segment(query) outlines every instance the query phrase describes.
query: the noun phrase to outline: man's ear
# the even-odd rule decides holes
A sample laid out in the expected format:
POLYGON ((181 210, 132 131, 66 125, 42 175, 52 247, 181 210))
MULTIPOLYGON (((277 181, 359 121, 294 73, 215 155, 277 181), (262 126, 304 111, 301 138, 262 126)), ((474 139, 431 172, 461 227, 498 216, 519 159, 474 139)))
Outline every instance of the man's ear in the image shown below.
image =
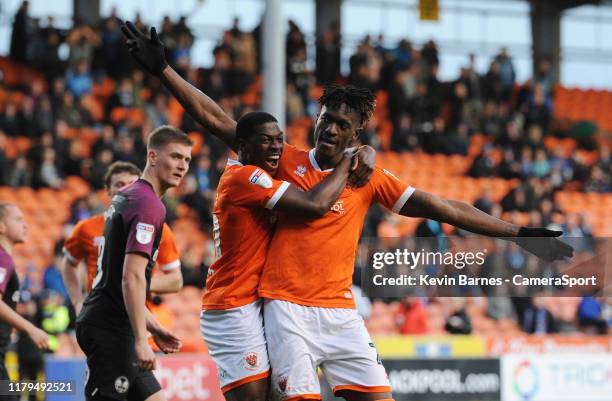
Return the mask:
POLYGON ((237 141, 237 153, 240 159, 240 156, 244 157, 247 156, 247 143, 244 139, 240 138, 238 138, 237 141))
POLYGON ((148 152, 148 159, 149 163, 151 166, 155 166, 156 163, 158 158, 157 151, 153 149, 150 149, 148 152))

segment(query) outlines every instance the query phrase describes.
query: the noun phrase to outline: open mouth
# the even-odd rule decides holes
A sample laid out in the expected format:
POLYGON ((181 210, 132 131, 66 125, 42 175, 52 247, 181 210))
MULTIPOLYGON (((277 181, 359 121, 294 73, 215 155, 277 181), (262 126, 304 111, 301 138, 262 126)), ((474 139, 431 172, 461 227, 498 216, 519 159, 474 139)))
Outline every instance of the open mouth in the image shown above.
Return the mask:
POLYGON ((178 179, 179 180, 183 179, 182 178, 182 174, 176 173, 174 173, 173 176, 174 177, 178 179))
POLYGON ((280 154, 272 154, 274 155, 269 155, 265 160, 265 161, 270 167, 275 168, 277 167, 280 159, 280 154))

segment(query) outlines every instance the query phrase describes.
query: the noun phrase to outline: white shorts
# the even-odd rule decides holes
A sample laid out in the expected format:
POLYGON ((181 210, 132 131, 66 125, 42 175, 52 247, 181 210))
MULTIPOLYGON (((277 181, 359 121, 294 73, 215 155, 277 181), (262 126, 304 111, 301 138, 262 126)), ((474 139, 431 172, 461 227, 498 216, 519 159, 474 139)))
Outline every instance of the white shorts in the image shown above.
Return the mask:
POLYGON ((284 400, 321 399, 317 370, 319 366, 335 394, 341 390, 352 390, 362 392, 391 392, 388 377, 362 319, 355 309, 310 307, 279 300, 267 300, 264 306, 265 329, 272 372, 271 388, 284 400))
POLYGON ((270 376, 270 369, 264 332, 262 309, 262 300, 258 300, 252 303, 240 307, 224 310, 214 310, 202 311, 200 316, 201 332, 208 347, 209 353, 217 366, 219 379, 222 391, 227 392, 241 385, 270 376))

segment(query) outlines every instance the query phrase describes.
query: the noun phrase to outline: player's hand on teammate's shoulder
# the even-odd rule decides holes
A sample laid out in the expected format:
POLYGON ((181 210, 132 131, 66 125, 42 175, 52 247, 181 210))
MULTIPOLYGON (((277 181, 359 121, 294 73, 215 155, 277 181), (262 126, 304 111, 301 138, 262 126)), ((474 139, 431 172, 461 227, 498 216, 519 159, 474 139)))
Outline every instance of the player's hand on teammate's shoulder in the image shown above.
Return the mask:
POLYGON ((34 343, 39 349, 43 349, 45 350, 49 348, 48 343, 49 338, 47 333, 41 329, 37 327, 32 325, 32 326, 27 332, 28 335, 34 343))
POLYGON ((153 26, 150 31, 150 37, 148 37, 142 32, 131 22, 128 21, 120 27, 125 37, 129 52, 140 65, 151 74, 158 75, 165 69, 168 64, 165 58, 165 50, 163 42, 162 42, 153 26))
POLYGON ((562 231, 555 231, 544 228, 537 228, 521 227, 517 236, 514 240, 520 247, 539 257, 540 259, 549 262, 573 257, 573 247, 563 242, 556 238, 562 235, 562 231))
POLYGON ((160 327, 156 332, 152 333, 153 338, 156 344, 162 352, 167 353, 175 353, 179 351, 182 345, 181 340, 168 330, 162 327, 160 327))
POLYGON ((370 179, 373 173, 375 164, 376 152, 372 147, 365 145, 367 146, 360 146, 357 155, 358 162, 356 167, 349 177, 348 185, 352 187, 357 188, 364 186, 370 179))
POLYGON ((156 367, 156 360, 155 355, 151 347, 148 343, 146 339, 137 339, 135 343, 136 364, 139 368, 147 370, 154 370, 156 367))

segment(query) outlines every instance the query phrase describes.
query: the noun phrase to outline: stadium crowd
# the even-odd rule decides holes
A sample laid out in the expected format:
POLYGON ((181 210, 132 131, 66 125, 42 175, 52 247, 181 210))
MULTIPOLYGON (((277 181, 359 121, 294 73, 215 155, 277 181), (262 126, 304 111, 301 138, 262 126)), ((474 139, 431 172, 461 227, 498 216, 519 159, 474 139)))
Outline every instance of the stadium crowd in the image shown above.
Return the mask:
MULTIPOLYGON (((470 54, 455 80, 443 83, 438 77, 440 59, 435 41, 418 46, 406 39, 391 47, 383 38, 364 37, 349 60, 350 74, 341 75, 341 35, 336 24, 316 40, 316 71, 309 70, 305 34, 290 20, 286 41, 287 67, 287 126, 314 118, 318 110, 316 95, 322 84, 335 81, 368 88, 386 98, 386 120, 376 114, 362 134, 362 141, 382 152, 419 153, 467 156, 476 134, 487 139, 465 173, 472 177, 498 177, 519 182, 497 203, 486 189, 476 201, 477 208, 500 217, 517 212, 528 214, 529 224, 561 229, 570 237, 593 237, 589 214, 563 214, 553 198, 556 191, 568 188, 586 192, 611 193, 612 189, 610 147, 598 147, 588 124, 572 128, 578 143, 569 153, 563 146, 545 147, 545 139, 561 130, 553 118, 553 98, 556 82, 549 61, 541 60, 534 78, 518 84, 511 55, 503 48, 491 61, 487 71, 478 71, 475 56, 470 54), (593 160, 585 160, 583 150, 598 152, 593 160)), ((198 220, 201 232, 208 233, 212 224, 210 211, 216 187, 227 157, 227 150, 181 110, 157 80, 137 68, 124 45, 118 16, 114 13, 94 27, 77 21, 69 31, 56 28, 52 16, 44 22, 29 17, 25 1, 14 19, 8 64, 35 71, 35 79, 23 79, 8 84, 4 71, 0 81, 0 186, 62 189, 70 176, 82 176, 94 190, 73 202, 65 233, 77 222, 105 209, 101 192, 105 170, 113 161, 127 161, 144 166, 146 136, 156 126, 173 123, 196 139, 197 145, 189 175, 180 191, 166 196, 167 222, 172 225, 186 211, 198 220), (21 137, 27 145, 19 151, 9 151, 7 143, 21 137), (70 49, 67 58, 61 59, 59 48, 65 44, 70 49)), ((470 334, 569 332, 607 333, 612 324, 612 306, 599 298, 437 298, 409 297, 393 302, 363 298, 362 311, 373 334, 470 334)), ((260 25, 251 32, 241 30, 238 19, 223 35, 215 48, 213 66, 198 69, 191 64, 191 51, 195 38, 184 17, 176 22, 166 16, 160 25, 160 36, 166 47, 169 61, 180 74, 215 100, 234 118, 257 108, 261 46, 259 39, 260 25)), ((54 335, 70 329, 68 304, 56 261, 49 261, 40 284, 26 278, 22 288, 29 296, 19 310, 54 335)), ((182 268, 188 297, 199 300, 199 293, 211 256, 207 249, 199 253, 183 247, 182 268)), ((377 237, 391 218, 378 208, 370 213, 363 236, 377 237)), ((446 234, 438 223, 423 220, 412 234, 441 238, 446 234)), ((507 250, 509 260, 518 265, 528 264, 528 260, 507 250)), ((145 32, 148 27, 138 15, 134 24, 145 32)), ((165 297, 170 305, 182 295, 165 297)))

